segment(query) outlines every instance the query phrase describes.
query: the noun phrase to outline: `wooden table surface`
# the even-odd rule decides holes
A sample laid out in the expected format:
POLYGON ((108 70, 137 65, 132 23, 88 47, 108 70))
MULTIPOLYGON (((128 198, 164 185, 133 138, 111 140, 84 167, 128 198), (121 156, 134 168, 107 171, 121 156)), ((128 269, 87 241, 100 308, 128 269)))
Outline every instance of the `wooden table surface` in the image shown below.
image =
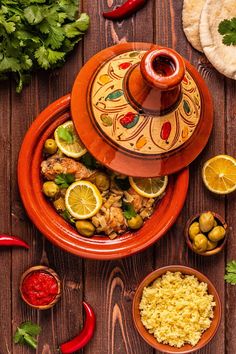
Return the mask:
POLYGON ((0 170, 0 230, 5 233, 19 235, 30 244, 30 251, 1 249, 0 264, 0 354, 27 354, 33 352, 25 347, 12 345, 12 337, 17 325, 24 321, 29 320, 39 323, 42 327, 37 353, 47 353, 56 354, 59 344, 79 333, 83 325, 82 299, 88 301, 94 308, 97 318, 97 328, 93 340, 84 348, 83 354, 150 354, 154 352, 139 336, 134 328, 131 313, 132 298, 137 285, 145 275, 155 268, 171 264, 184 264, 198 269, 210 278, 219 292, 223 306, 223 318, 217 334, 209 345, 196 353, 201 354, 236 354, 236 339, 234 333, 236 325, 236 288, 225 284, 223 279, 226 261, 236 258, 235 219, 236 207, 235 202, 236 194, 220 198, 209 193, 202 184, 201 169, 204 161, 217 154, 226 153, 235 156, 236 116, 236 83, 218 74, 204 56, 194 50, 187 41, 182 30, 181 20, 182 0, 150 0, 147 6, 130 19, 114 24, 103 19, 101 13, 113 5, 122 3, 122 0, 113 1, 109 0, 104 1, 84 0, 81 8, 91 16, 91 28, 85 38, 69 58, 62 69, 34 75, 30 84, 21 95, 16 94, 14 84, 9 82, 0 83, 0 158, 2 166, 0 170), (81 67, 91 56, 107 46, 128 41, 153 42, 176 49, 195 66, 205 79, 213 96, 215 113, 214 128, 209 143, 202 154, 190 167, 190 185, 185 207, 171 231, 152 247, 141 253, 123 260, 102 262, 82 259, 66 253, 50 244, 37 230, 27 217, 19 196, 16 171, 18 154, 24 135, 38 113, 56 99, 70 91, 74 80, 81 67), (183 235, 183 226, 190 215, 206 209, 214 210, 225 217, 231 229, 228 245, 225 251, 216 256, 208 257, 197 256, 187 249, 183 235), (53 310, 38 312, 27 307, 20 299, 18 287, 21 274, 29 267, 41 263, 48 264, 58 272, 63 282, 64 291, 62 299, 53 310))

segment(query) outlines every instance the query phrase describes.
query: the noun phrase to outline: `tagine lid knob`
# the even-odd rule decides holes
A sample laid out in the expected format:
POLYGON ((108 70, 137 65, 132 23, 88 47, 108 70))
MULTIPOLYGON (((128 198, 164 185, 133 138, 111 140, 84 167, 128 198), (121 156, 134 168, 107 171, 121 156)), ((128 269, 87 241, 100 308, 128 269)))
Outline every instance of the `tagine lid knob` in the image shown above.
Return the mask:
POLYGON ((203 79, 194 67, 184 59, 175 50, 147 43, 126 43, 103 50, 90 59, 80 71, 75 81, 72 92, 71 105, 72 117, 79 136, 92 155, 104 165, 118 172, 132 176, 151 177, 173 173, 189 165, 200 153, 208 141, 212 127, 213 119, 213 108, 210 93, 203 79))

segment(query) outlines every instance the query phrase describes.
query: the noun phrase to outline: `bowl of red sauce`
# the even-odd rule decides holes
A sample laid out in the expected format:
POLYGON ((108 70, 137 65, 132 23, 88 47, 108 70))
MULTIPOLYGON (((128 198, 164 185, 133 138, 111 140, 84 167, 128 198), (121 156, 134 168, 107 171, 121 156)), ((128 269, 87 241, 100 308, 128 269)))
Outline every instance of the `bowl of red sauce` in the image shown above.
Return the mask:
POLYGON ((56 304, 59 299, 61 295, 61 283, 59 278, 55 271, 45 266, 39 265, 41 266, 35 266, 30 268, 24 272, 21 278, 20 285, 20 291, 22 299, 30 306, 37 309, 42 310, 48 309, 52 307, 56 304))

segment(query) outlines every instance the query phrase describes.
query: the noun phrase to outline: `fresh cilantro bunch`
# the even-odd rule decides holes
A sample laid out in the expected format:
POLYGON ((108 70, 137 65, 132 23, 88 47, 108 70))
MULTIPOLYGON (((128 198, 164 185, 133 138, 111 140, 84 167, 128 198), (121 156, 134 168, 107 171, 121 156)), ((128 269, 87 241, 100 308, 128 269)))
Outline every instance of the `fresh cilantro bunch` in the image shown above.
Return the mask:
POLYGON ((226 19, 220 22, 218 29, 218 31, 223 37, 223 41, 222 39, 223 44, 227 45, 228 46, 232 45, 236 45, 236 17, 235 17, 230 20, 226 19))
POLYGON ((227 283, 229 283, 233 285, 236 285, 236 262, 235 260, 231 260, 233 261, 228 262, 226 268, 226 272, 227 272, 225 276, 224 275, 224 279, 225 279, 227 283))
POLYGON ((37 336, 40 334, 41 330, 40 326, 31 322, 24 322, 18 327, 14 336, 14 343, 23 345, 25 344, 29 346, 34 349, 37 349, 37 336))
POLYGON ((61 66, 65 60, 66 54, 73 50, 75 44, 81 40, 89 26, 89 16, 83 12, 77 20, 79 0, 0 0, 0 80, 8 79, 10 73, 14 73, 13 74, 17 83, 17 92, 21 92, 24 83, 28 81, 30 76, 30 72, 39 68, 48 69, 61 66))

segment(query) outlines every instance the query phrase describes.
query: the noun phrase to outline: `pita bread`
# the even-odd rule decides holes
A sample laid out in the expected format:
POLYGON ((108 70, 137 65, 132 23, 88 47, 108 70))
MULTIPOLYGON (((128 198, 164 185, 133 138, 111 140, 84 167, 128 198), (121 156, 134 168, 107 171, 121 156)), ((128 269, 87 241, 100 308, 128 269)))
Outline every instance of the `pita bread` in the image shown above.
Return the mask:
POLYGON ((183 7, 182 15, 183 29, 186 36, 188 40, 194 48, 201 52, 203 52, 203 51, 200 40, 199 31, 199 24, 201 12, 204 4, 205 4, 205 0, 184 0, 183 7))
POLYGON ((208 59, 217 70, 224 75, 228 77, 236 80, 236 46, 227 46, 222 43, 223 36, 219 34, 218 29, 219 24, 222 20, 226 19, 230 19, 236 16, 236 0, 207 0, 203 8, 200 21, 200 38, 201 42, 204 52, 208 59))

